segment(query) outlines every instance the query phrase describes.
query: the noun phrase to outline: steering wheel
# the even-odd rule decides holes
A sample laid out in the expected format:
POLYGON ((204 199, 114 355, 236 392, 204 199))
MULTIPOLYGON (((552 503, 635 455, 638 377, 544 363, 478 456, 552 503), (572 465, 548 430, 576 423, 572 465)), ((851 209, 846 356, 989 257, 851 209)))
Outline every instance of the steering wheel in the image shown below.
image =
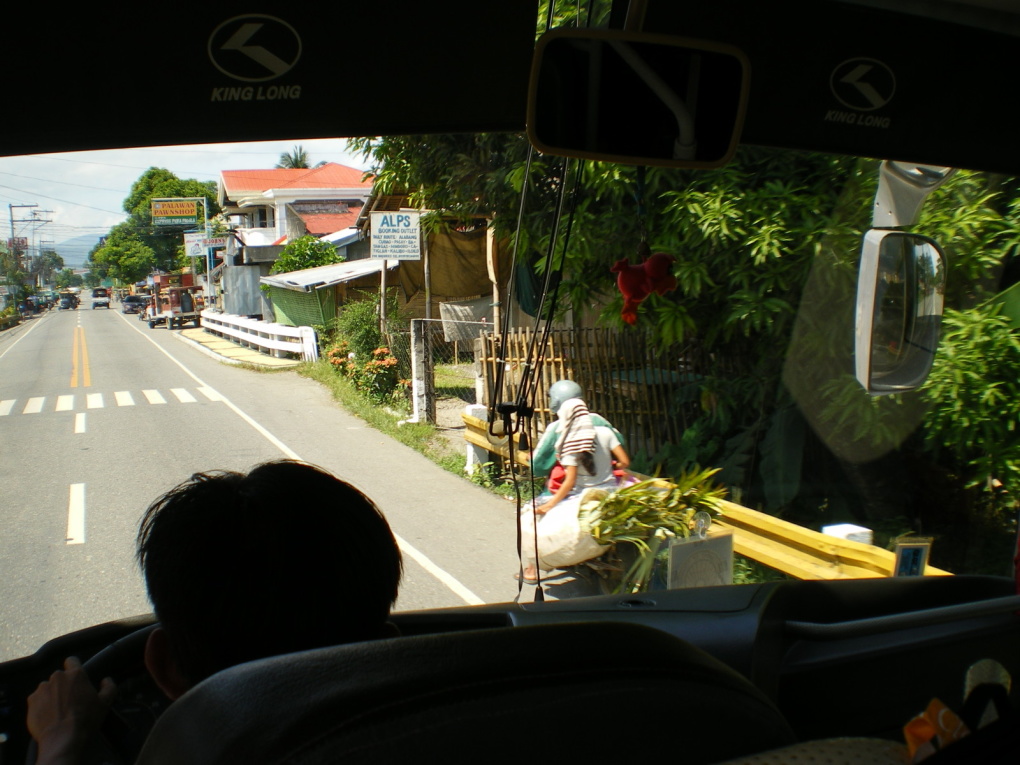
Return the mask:
MULTIPOLYGON (((102 678, 111 677, 117 685, 118 693, 100 729, 97 740, 87 745, 84 757, 85 762, 133 763, 158 715, 169 703, 155 687, 144 665, 144 649, 149 635, 159 624, 151 624, 137 630, 108 645, 83 663, 83 669, 94 687, 98 688, 102 678)), ((26 752, 26 765, 35 765, 38 758, 38 746, 32 739, 26 752)))

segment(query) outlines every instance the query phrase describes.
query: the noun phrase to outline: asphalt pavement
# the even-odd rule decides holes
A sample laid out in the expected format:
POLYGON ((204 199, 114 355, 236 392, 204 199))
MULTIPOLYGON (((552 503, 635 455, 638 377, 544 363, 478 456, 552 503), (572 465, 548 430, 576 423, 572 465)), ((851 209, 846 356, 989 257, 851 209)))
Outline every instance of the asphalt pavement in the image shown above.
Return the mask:
MULTIPOLYGON (((256 349, 246 347, 200 328, 188 328, 173 331, 174 336, 181 341, 191 345, 205 354, 230 364, 259 366, 269 368, 284 368, 297 366, 301 362, 297 360, 276 358, 256 349)), ((547 600, 566 599, 601 594, 595 580, 586 576, 584 570, 579 569, 555 570, 543 574, 543 584, 547 600)), ((413 484, 422 485, 437 480, 441 482, 450 479, 449 474, 441 467, 422 460, 416 464, 419 475, 411 476, 405 473, 403 479, 413 484)), ((522 600, 530 601, 535 587, 525 583, 522 600)), ((412 466, 404 464, 405 471, 412 466)), ((507 572, 508 579, 511 572, 507 572)))

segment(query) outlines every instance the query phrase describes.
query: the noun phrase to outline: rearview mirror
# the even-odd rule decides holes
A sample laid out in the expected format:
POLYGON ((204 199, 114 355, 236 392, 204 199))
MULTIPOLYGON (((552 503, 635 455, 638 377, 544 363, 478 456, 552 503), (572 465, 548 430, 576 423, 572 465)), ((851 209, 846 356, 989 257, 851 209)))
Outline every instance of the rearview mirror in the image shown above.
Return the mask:
POLYGON ((934 241, 922 236, 891 230, 871 229, 864 237, 858 281, 855 338, 856 377, 869 393, 876 395, 904 392, 915 389, 925 381, 932 365, 940 333, 946 273, 944 255, 934 241))
POLYGON ((631 164, 708 168, 724 165, 735 152, 746 108, 749 67, 745 55, 733 46, 683 38, 627 32, 560 29, 545 34, 536 46, 529 97, 527 124, 529 140, 542 153, 631 164))

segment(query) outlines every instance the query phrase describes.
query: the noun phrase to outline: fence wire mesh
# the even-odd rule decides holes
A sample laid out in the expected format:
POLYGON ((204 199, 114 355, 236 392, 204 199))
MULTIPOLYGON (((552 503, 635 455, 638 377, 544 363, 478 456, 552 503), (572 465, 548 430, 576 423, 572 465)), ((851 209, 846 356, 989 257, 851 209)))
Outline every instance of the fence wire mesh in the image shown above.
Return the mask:
POLYGON ((419 356, 420 369, 415 369, 415 338, 411 327, 390 331, 388 337, 390 351, 398 361, 401 378, 411 380, 421 387, 426 419, 444 427, 455 427, 461 425, 460 414, 465 406, 480 402, 479 367, 476 362, 475 347, 477 338, 493 327, 485 322, 454 321, 438 319, 422 319, 414 321, 421 329, 419 356))

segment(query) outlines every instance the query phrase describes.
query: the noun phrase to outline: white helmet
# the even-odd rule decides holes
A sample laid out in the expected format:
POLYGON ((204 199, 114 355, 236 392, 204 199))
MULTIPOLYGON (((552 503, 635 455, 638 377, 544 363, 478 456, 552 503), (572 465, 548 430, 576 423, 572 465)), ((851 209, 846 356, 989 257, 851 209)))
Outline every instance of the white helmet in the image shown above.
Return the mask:
POLYGON ((576 382, 569 380, 559 380, 551 385, 548 391, 550 411, 554 413, 558 412, 562 404, 569 399, 574 398, 583 398, 583 392, 580 386, 576 382))

